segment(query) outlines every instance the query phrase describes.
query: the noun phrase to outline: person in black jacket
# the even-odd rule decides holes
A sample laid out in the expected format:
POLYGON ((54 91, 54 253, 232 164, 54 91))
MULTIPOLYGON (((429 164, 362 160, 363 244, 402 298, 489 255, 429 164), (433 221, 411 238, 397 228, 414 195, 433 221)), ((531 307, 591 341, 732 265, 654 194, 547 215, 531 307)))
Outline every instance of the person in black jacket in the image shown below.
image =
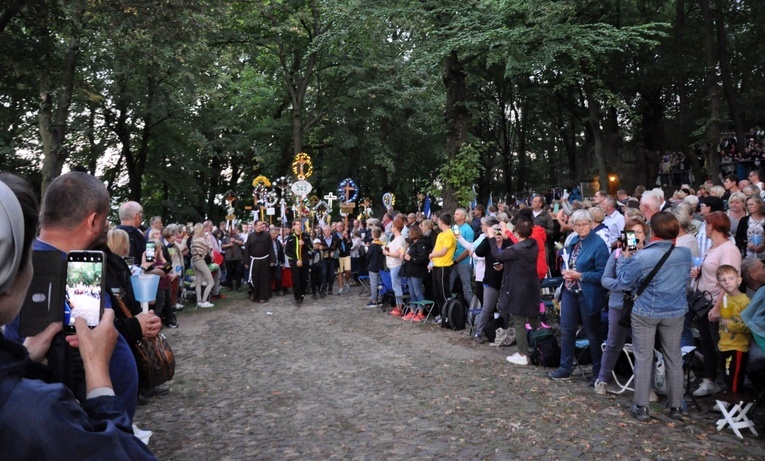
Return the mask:
POLYGON ((506 358, 509 362, 518 365, 528 365, 528 346, 526 329, 525 324, 530 323, 533 330, 539 329, 539 302, 540 286, 536 268, 537 257, 539 250, 536 240, 530 238, 534 224, 532 220, 520 219, 516 221, 514 232, 518 239, 517 243, 508 248, 502 249, 497 241, 505 237, 500 233, 496 234, 493 228, 487 229, 487 238, 492 249, 492 254, 496 260, 504 264, 503 281, 500 298, 500 313, 506 324, 512 316, 514 322, 516 338, 519 352, 506 358))
POLYGON ((328 225, 322 226, 322 234, 318 237, 321 242, 318 249, 322 253, 323 283, 320 293, 320 297, 324 297, 328 294, 332 294, 335 277, 337 257, 341 245, 341 241, 328 225))
MULTIPOLYGON (((493 256, 488 236, 482 240, 473 250, 476 256, 484 258, 485 264, 485 269, 483 282, 482 310, 477 317, 473 340, 478 343, 483 343, 489 341, 484 331, 487 325, 493 317, 496 310, 497 303, 502 285, 503 271, 504 267, 503 263, 496 260, 493 256)), ((499 224, 499 221, 493 217, 485 217, 481 219, 484 232, 488 229, 499 224)), ((513 244, 510 239, 503 239, 501 247, 503 250, 513 244)))
MULTIPOLYGON (((429 249, 428 244, 419 226, 416 223, 409 226, 409 244, 406 252, 404 256, 403 271, 406 277, 408 283, 410 295, 410 302, 420 301, 424 300, 424 279, 428 277, 429 249)), ((423 312, 424 308, 420 306, 417 311, 411 310, 402 320, 421 321, 425 319, 423 312)))
POLYGON ((384 268, 384 256, 382 251, 383 245, 380 239, 382 232, 381 228, 377 227, 373 227, 371 231, 372 240, 367 249, 367 256, 366 258, 370 284, 370 300, 366 307, 374 307, 378 305, 378 286, 380 282, 380 273, 384 268))
POLYGON ((309 280, 309 267, 310 251, 313 249, 309 234, 302 231, 302 222, 299 220, 295 220, 292 225, 293 232, 287 238, 284 249, 286 257, 289 258, 293 284, 293 292, 295 300, 298 305, 303 302, 305 293, 307 292, 309 280))

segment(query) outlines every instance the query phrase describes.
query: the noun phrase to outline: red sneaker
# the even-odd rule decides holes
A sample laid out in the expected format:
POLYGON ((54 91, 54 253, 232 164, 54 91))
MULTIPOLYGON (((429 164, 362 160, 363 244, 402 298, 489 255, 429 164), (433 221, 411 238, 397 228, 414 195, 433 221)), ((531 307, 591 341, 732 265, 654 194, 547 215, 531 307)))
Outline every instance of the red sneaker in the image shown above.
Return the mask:
POLYGON ((222 294, 218 294, 218 295, 211 296, 212 299, 224 299, 228 298, 226 296, 222 294))
POLYGON ((402 320, 408 321, 415 317, 415 313, 410 311, 411 312, 407 313, 403 318, 402 316, 402 320))
POLYGON ((402 315, 402 311, 397 307, 390 311, 390 315, 396 316, 400 317, 402 315))
POLYGON ((422 313, 418 313, 414 315, 412 319, 413 322, 421 322, 425 320, 426 318, 422 313))

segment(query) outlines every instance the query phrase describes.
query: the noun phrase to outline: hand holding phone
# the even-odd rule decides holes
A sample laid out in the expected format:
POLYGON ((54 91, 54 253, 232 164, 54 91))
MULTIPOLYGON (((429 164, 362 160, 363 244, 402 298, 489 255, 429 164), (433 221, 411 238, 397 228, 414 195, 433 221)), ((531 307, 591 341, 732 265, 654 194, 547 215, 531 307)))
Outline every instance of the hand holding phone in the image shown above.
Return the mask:
POLYGON ((103 314, 105 301, 105 274, 104 253, 100 251, 71 251, 67 256, 66 289, 66 302, 64 308, 64 331, 68 333, 76 332, 74 326, 76 318, 83 318, 91 329, 98 325, 103 314))
POLYGON ((146 245, 146 261, 149 262, 154 262, 155 260, 156 249, 156 245, 153 241, 149 241, 146 245))

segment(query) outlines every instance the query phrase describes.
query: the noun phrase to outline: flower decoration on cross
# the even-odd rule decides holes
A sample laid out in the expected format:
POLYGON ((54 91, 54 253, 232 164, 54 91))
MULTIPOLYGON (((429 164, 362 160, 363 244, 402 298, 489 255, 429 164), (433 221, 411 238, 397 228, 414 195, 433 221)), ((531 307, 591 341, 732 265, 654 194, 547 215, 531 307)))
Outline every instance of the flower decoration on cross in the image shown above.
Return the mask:
POLYGON ((357 186, 351 178, 347 178, 341 181, 337 189, 338 196, 343 203, 355 202, 358 197, 359 191, 357 186))

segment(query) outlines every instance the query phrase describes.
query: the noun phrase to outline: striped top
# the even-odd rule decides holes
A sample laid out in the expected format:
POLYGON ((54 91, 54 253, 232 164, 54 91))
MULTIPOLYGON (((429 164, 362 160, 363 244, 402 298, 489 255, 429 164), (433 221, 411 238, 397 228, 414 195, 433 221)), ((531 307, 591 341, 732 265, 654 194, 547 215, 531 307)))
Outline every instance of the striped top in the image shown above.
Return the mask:
POLYGON ((203 259, 210 251, 210 247, 206 240, 202 236, 197 238, 193 238, 191 244, 191 249, 192 261, 203 259))

